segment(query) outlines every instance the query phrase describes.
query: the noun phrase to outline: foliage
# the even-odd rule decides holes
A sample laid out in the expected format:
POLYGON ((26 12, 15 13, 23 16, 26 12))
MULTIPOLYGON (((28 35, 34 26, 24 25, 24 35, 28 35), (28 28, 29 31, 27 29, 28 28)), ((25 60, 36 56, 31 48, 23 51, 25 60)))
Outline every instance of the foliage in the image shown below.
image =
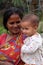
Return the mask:
POLYGON ((0 34, 4 33, 8 33, 7 32, 2 25, 1 27, 0 25, 0 34))
POLYGON ((42 20, 39 24, 38 31, 39 33, 43 33, 43 22, 42 20))
POLYGON ((14 6, 12 2, 12 0, 0 0, 0 10, 12 7, 13 6, 14 6))

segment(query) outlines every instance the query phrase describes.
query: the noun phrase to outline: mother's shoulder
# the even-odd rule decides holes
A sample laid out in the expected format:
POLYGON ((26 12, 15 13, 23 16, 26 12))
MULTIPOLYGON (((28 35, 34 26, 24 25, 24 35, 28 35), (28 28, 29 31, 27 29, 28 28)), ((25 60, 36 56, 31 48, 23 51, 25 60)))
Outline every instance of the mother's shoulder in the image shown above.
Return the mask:
POLYGON ((4 37, 8 34, 4 33, 0 35, 0 38, 4 37))

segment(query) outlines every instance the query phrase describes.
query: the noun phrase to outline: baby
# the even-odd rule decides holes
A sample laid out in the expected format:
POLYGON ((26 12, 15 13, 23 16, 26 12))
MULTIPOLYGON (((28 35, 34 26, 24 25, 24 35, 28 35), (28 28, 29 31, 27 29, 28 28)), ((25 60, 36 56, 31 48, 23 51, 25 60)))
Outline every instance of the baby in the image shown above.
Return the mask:
POLYGON ((28 14, 24 16, 21 23, 21 29, 22 33, 26 35, 27 37, 24 41, 24 43, 21 48, 21 58, 24 63, 25 61, 25 65, 43 65, 42 58, 40 51, 40 50, 42 46, 42 40, 41 36, 37 31, 39 23, 39 19, 37 15, 33 14, 28 14))

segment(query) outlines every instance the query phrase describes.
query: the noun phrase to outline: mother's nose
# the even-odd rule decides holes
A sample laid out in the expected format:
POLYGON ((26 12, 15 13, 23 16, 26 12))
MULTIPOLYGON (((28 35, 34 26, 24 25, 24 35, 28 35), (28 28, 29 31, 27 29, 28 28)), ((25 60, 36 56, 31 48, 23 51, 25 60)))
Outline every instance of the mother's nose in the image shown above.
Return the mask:
POLYGON ((17 23, 13 23, 15 24, 12 26, 17 27, 17 23))

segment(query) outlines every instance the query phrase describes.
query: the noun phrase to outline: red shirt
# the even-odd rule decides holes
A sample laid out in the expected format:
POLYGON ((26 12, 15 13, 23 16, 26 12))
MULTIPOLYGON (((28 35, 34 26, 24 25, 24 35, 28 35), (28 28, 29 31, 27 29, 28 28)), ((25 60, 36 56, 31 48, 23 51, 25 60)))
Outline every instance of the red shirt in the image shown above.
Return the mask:
POLYGON ((7 43, 5 43, 5 42, 7 35, 8 34, 4 34, 0 36, 0 57, 0 61, 8 61, 14 63, 14 65, 18 64, 18 63, 20 60, 20 53, 21 43, 23 43, 22 36, 21 34, 18 38, 17 40, 17 38, 13 38, 7 43), (4 46, 1 47, 2 44, 4 46))

